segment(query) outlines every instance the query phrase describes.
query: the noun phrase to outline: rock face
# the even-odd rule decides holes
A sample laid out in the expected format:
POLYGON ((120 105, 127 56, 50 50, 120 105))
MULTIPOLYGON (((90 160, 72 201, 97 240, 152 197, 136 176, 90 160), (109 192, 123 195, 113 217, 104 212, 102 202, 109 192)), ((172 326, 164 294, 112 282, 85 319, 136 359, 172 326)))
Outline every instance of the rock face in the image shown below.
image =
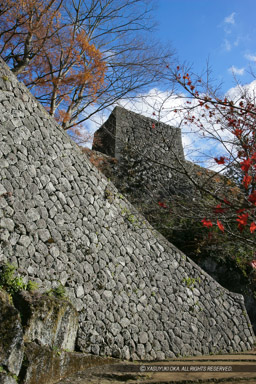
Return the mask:
POLYGON ((153 229, 120 194, 116 188, 93 166, 64 132, 1 61, 0 72, 0 235, 3 259, 17 265, 21 274, 35 280, 44 287, 54 287, 60 282, 65 285, 67 293, 79 312, 78 346, 85 352, 129 359, 162 359, 179 355, 185 355, 246 350, 252 348, 254 337, 241 295, 235 295, 226 290, 153 229))
MULTIPOLYGON (((67 300, 50 297, 36 293, 23 292, 14 295, 14 300, 15 308, 9 295, 4 291, 0 289, 0 366, 4 371, 0 373, 0 384, 11 384, 16 383, 15 376, 18 376, 22 383, 27 384, 34 384, 53 383, 75 371, 85 367, 91 362, 86 356, 71 352, 74 348, 77 334, 78 322, 77 312, 67 300), (70 352, 64 352, 63 349, 68 349, 70 352)), ((95 364, 104 364, 100 361, 95 364)))
MULTIPOLYGON (((22 363, 24 351, 23 332, 19 312, 14 307, 11 303, 9 295, 4 291, 0 290, 0 366, 4 368, 8 372, 15 375, 19 373, 22 363)), ((5 374, 2 374, 2 380, 8 380, 5 374)), ((3 383, 8 383, 8 381, 3 381, 3 383)))
POLYGON ((22 315, 22 321, 24 332, 24 341, 35 341, 41 345, 73 351, 75 346, 76 337, 78 328, 78 316, 76 311, 73 307, 67 300, 59 299, 36 293, 32 294, 23 290, 21 293, 15 296, 14 301, 16 307, 22 315))

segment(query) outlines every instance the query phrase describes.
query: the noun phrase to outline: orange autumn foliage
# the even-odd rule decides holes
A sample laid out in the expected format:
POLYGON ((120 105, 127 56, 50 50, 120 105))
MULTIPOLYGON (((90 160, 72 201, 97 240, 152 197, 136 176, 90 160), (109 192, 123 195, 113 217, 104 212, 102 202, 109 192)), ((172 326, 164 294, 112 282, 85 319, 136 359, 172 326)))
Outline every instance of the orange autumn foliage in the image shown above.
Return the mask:
POLYGON ((15 73, 19 74, 40 51, 45 44, 56 32, 59 28, 60 10, 63 0, 3 0, 0 12, 0 54, 5 53, 5 60, 11 64, 15 73))
POLYGON ((43 99, 50 114, 55 116, 57 120, 65 129, 69 129, 71 125, 75 122, 78 115, 77 113, 85 92, 87 97, 95 102, 97 99, 96 95, 98 90, 104 86, 104 79, 106 67, 101 55, 100 51, 96 49, 94 45, 89 43, 86 35, 83 31, 77 34, 71 32, 65 31, 55 37, 45 45, 40 54, 36 57, 31 66, 32 70, 27 74, 23 74, 24 83, 36 85, 36 96, 43 99))
POLYGON ((106 67, 100 51, 90 41, 84 30, 78 28, 76 23, 72 24, 66 22, 63 16, 63 0, 20 0, 16 1, 10 0, 5 0, 0 12, 0 53, 5 52, 5 60, 11 64, 12 69, 27 86, 32 89, 35 95, 62 126, 65 129, 73 128, 82 109, 84 101, 95 102, 97 98, 97 91, 104 89, 104 82, 106 67))

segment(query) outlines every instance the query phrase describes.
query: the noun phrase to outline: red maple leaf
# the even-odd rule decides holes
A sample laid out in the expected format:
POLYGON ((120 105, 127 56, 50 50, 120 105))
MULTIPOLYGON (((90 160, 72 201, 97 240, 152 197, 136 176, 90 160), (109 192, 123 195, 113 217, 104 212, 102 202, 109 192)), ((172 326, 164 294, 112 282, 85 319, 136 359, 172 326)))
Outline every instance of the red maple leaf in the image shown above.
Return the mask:
POLYGON ((256 223, 254 222, 252 222, 250 226, 250 232, 253 233, 254 233, 254 232, 256 229, 256 223))
POLYGON ((212 227, 213 225, 211 221, 206 219, 206 218, 202 219, 201 221, 203 225, 204 226, 208 228, 212 227))
POLYGON ((238 221, 238 227, 240 231, 243 231, 244 227, 247 225, 248 217, 249 216, 248 213, 245 213, 243 214, 237 217, 239 218, 235 219, 238 221))
POLYGON ((223 232, 224 232, 224 227, 222 223, 218 220, 217 221, 217 225, 219 229, 223 232))
POLYGON ((242 134, 242 130, 240 129, 236 129, 232 132, 236 137, 240 138, 242 134))
POLYGON ((215 162, 220 165, 225 163, 226 159, 226 157, 222 157, 222 156, 219 158, 214 158, 215 162))
POLYGON ((163 202, 158 202, 158 205, 163 208, 167 208, 166 204, 163 202))
POLYGON ((246 175, 245 175, 243 179, 243 183, 245 188, 248 189, 248 187, 251 183, 252 179, 252 176, 246 175))
POLYGON ((248 199, 252 204, 256 205, 256 191, 254 191, 249 195, 248 199))
POLYGON ((221 205, 222 204, 218 204, 214 209, 215 210, 213 210, 215 214, 219 214, 224 213, 226 209, 222 208, 221 205))
POLYGON ((242 170, 246 173, 248 173, 248 171, 251 165, 251 160, 249 159, 247 159, 245 160, 240 163, 241 167, 242 170))

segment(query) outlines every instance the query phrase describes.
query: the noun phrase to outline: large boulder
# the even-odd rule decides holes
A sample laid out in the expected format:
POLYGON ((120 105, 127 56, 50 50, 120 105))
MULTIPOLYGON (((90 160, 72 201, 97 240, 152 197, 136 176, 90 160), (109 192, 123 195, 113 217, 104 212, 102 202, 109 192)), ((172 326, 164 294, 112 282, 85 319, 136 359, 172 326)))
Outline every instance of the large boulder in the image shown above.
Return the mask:
POLYGON ((33 293, 24 291, 14 296, 14 301, 16 308, 20 311, 24 330, 24 342, 32 342, 34 341, 41 345, 72 351, 74 350, 78 325, 78 316, 77 312, 69 301, 65 299, 61 299, 37 292, 33 293))
POLYGON ((0 384, 15 384, 17 375, 24 384, 48 384, 53 383, 72 372, 91 364, 91 360, 82 354, 71 352, 64 352, 63 349, 73 351, 75 344, 78 325, 78 317, 77 312, 71 304, 66 299, 53 297, 37 292, 34 293, 25 291, 15 293, 12 298, 5 290, 0 290, 0 368, 0 384))
MULTIPOLYGON (((4 291, 0 289, 0 365, 8 372, 15 375, 18 375, 21 367, 24 353, 23 333, 20 315, 16 308, 12 304, 10 296, 4 291)), ((0 382, 6 383, 12 379, 3 374, 0 382)))

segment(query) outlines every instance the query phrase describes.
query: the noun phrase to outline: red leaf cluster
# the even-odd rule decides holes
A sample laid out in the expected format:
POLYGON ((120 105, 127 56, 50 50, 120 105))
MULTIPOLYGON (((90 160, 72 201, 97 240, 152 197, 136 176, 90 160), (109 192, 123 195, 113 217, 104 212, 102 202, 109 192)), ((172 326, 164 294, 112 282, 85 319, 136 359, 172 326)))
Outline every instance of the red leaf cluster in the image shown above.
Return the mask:
POLYGON ((223 164, 225 164, 226 159, 227 158, 222 156, 218 158, 216 157, 214 158, 215 162, 220 165, 223 164))
POLYGON ((222 223, 218 220, 217 221, 217 225, 219 229, 223 232, 224 232, 224 227, 222 223))
POLYGON ((213 223, 209 220, 208 220, 205 218, 201 220, 201 221, 203 225, 204 226, 208 228, 213 227, 213 223))
POLYGON ((167 208, 166 204, 163 202, 158 202, 158 205, 163 208, 167 208))
POLYGON ((249 213, 248 215, 248 213, 244 213, 246 214, 239 215, 237 219, 236 219, 238 223, 238 227, 241 232, 242 232, 247 224, 248 220, 249 213))

